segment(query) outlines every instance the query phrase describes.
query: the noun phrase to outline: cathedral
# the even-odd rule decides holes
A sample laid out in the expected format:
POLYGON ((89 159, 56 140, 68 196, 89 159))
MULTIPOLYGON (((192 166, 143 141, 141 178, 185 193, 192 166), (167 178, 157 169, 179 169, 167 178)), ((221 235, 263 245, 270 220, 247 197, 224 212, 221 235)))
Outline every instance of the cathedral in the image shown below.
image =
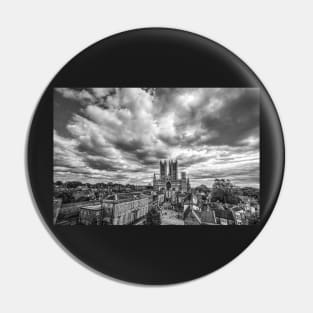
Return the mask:
POLYGON ((181 175, 179 179, 178 172, 178 161, 170 160, 168 161, 160 161, 160 173, 158 178, 154 172, 153 183, 153 189, 156 191, 173 191, 188 192, 190 189, 190 185, 189 178, 186 177, 186 172, 181 172, 181 175))

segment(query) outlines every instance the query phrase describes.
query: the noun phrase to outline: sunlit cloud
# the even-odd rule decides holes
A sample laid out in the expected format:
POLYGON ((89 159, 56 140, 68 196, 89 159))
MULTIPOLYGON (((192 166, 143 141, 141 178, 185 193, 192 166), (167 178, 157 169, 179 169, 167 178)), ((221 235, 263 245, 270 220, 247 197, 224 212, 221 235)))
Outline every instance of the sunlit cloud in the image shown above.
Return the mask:
POLYGON ((259 186, 259 90, 254 88, 247 89, 233 88, 111 88, 59 88, 55 90, 54 120, 54 180, 78 180, 86 182, 111 182, 142 184, 152 183, 153 172, 158 173, 159 159, 178 159, 179 169, 188 172, 192 186, 202 184, 211 185, 214 178, 231 178, 235 184, 243 186, 259 186))

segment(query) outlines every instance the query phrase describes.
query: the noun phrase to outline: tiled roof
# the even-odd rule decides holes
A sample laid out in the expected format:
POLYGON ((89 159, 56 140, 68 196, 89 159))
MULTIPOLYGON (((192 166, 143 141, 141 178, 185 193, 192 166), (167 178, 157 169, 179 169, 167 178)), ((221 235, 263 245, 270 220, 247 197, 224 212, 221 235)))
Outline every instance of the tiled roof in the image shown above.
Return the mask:
POLYGON ((213 223, 214 225, 215 221, 215 220, 213 212, 210 210, 207 211, 199 212, 201 215, 201 219, 202 223, 213 223))
POLYGON ((183 213, 183 219, 184 219, 188 216, 191 211, 190 206, 188 206, 188 207, 183 213))
POLYGON ((234 220, 234 218, 232 212, 228 210, 217 209, 213 209, 214 212, 216 217, 221 218, 227 219, 230 220, 234 220))
POLYGON ((95 205, 91 206, 85 206, 80 209, 91 210, 95 211, 99 210, 103 210, 102 209, 101 205, 95 205))
POLYGON ((189 214, 193 214, 198 221, 202 223, 211 224, 216 224, 213 212, 211 210, 205 211, 201 211, 191 210, 189 206, 184 212, 184 219, 186 219, 187 218, 189 214))

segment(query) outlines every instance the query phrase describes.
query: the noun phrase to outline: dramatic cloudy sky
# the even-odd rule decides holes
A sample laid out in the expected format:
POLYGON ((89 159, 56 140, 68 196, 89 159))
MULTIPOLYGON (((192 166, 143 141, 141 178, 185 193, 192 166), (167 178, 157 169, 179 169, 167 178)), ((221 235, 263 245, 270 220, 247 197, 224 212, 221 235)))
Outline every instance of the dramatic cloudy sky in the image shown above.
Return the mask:
POLYGON ((204 183, 210 187, 214 178, 229 178, 239 186, 259 186, 259 89, 211 88, 82 88, 77 89, 59 88, 54 91, 54 180, 79 180, 85 182, 114 182, 140 184, 152 183, 153 172, 159 173, 159 159, 178 159, 179 171, 186 171, 193 187, 204 183))

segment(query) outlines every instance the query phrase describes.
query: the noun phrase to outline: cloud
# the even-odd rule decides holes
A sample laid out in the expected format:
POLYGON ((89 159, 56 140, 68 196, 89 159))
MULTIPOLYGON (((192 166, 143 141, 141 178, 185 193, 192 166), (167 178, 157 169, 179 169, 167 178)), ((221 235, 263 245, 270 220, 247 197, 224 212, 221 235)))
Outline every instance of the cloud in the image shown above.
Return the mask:
POLYGON ((219 145, 224 145, 226 144, 232 146, 249 144, 248 138, 257 142, 259 135, 259 93, 257 89, 243 89, 237 97, 225 99, 223 105, 217 110, 211 114, 204 115, 201 119, 201 127, 205 129, 209 132, 213 129, 217 135, 212 138, 206 138, 200 142, 202 143, 219 145))
POLYGON ((56 88, 55 91, 60 94, 65 98, 66 98, 77 101, 80 105, 86 106, 91 104, 96 105, 100 105, 98 106, 104 105, 105 101, 109 101, 111 96, 115 93, 115 88, 56 88))
POLYGON ((109 179, 124 182, 149 182, 154 172, 158 172, 159 159, 177 158, 181 170, 187 171, 194 183, 210 179, 215 174, 221 176, 229 175, 239 182, 256 184, 258 177, 254 167, 259 168, 259 89, 221 88, 85 88, 81 89, 59 88, 55 91, 62 97, 62 106, 66 106, 66 101, 75 101, 80 110, 74 110, 67 121, 61 137, 57 126, 54 135, 54 156, 55 174, 64 177, 67 169, 70 177, 74 177, 76 173, 81 180, 85 174, 88 179, 105 180, 109 179))
POLYGON ((79 103, 83 105, 87 105, 92 103, 95 101, 95 97, 89 92, 85 89, 79 89, 61 88, 56 88, 56 91, 60 93, 63 97, 75 100, 79 103))

